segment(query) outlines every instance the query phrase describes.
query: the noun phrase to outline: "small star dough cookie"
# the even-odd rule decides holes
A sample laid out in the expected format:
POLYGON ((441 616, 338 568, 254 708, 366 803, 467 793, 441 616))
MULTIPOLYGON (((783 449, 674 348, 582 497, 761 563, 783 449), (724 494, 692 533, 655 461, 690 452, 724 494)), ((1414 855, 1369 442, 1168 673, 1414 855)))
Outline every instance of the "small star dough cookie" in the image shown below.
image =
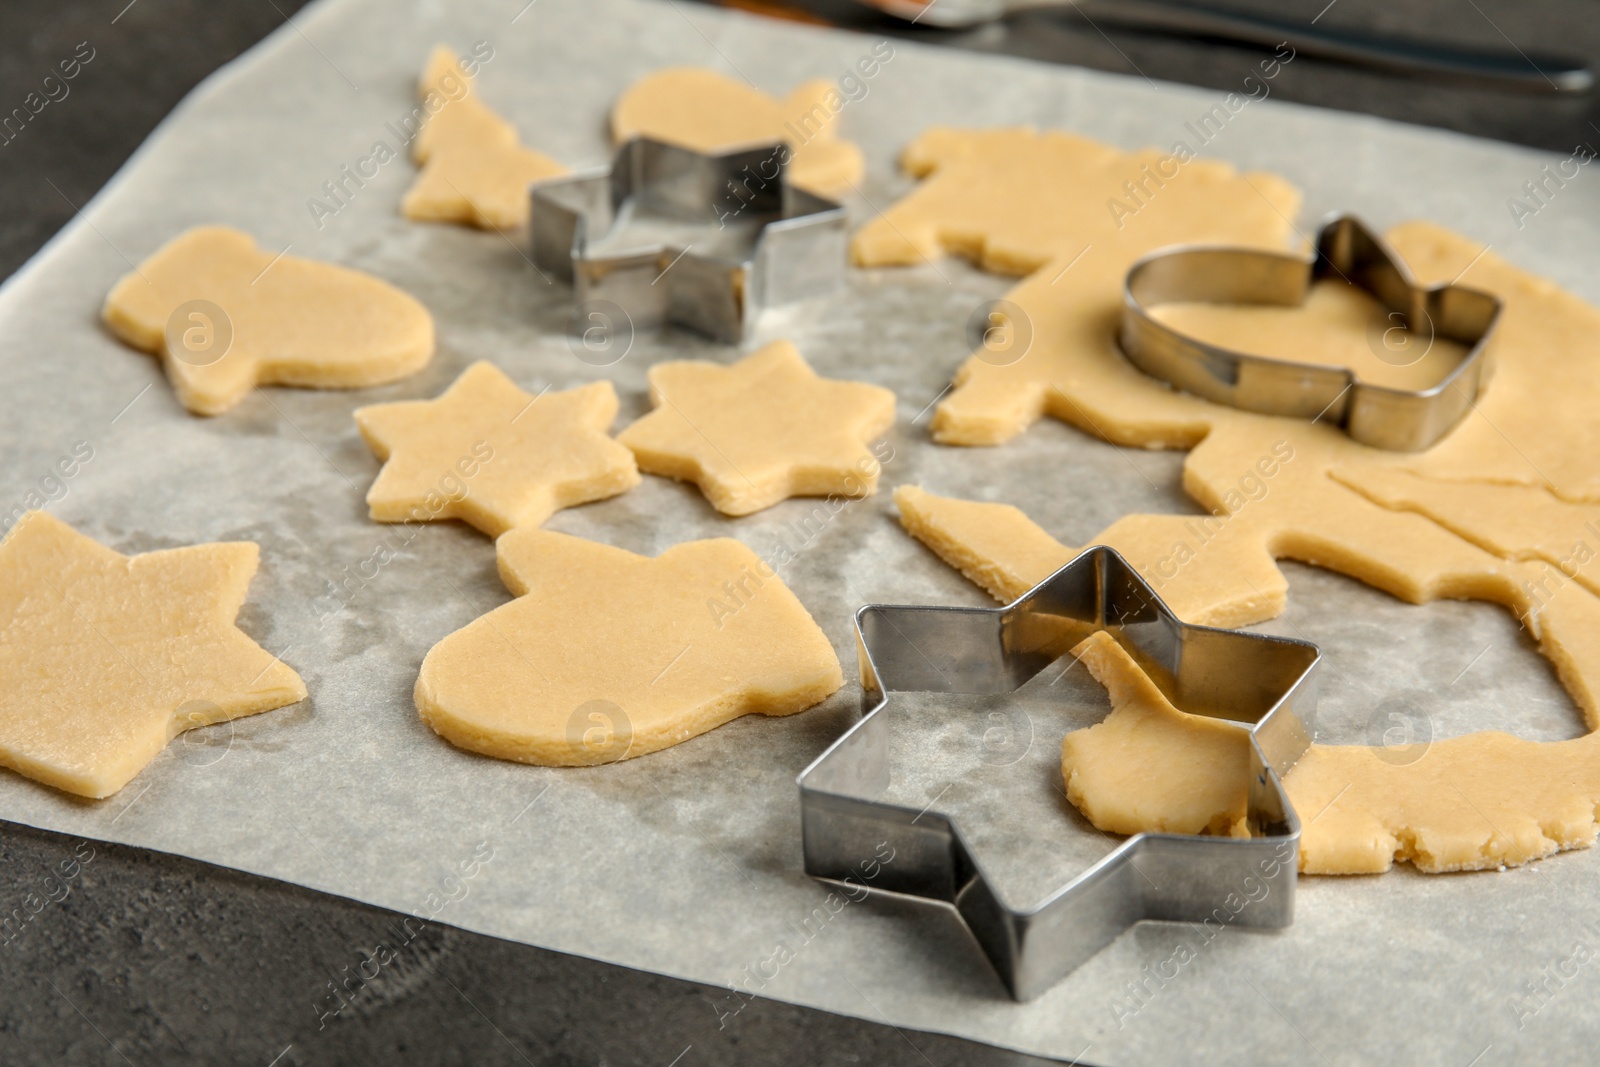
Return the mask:
POLYGON ((307 691, 299 676, 233 625, 258 563, 259 549, 253 543, 213 543, 126 557, 82 535, 45 512, 29 512, 0 545, 0 764, 73 795, 102 799, 120 790, 184 730, 285 706, 306 698, 307 691))
POLYGON ((566 168, 548 156, 521 146, 515 128, 484 104, 457 56, 442 45, 433 51, 419 81, 418 92, 423 108, 429 115, 413 143, 413 160, 423 169, 401 203, 402 215, 413 220, 457 222, 493 230, 519 229, 529 216, 529 184, 567 173, 566 168))
POLYGON ((875 491, 880 465, 866 445, 893 425, 895 397, 889 390, 863 383, 819 378, 790 342, 774 342, 729 367, 705 361, 674 361, 655 364, 648 373, 654 410, 624 430, 617 439, 633 450, 642 471, 697 483, 711 503, 724 514, 742 517, 794 496, 865 496, 875 491))
POLYGON ((357 409, 353 416, 366 443, 384 464, 367 497, 371 518, 381 522, 410 522, 459 518, 495 538, 515 526, 538 526, 557 510, 614 496, 634 487, 640 480, 631 452, 606 435, 619 407, 612 383, 603 381, 560 392, 525 393, 493 364, 476 361, 436 400, 378 404, 357 409))
POLYGON ((419 713, 445 740, 471 751, 519 762, 571 766, 610 762, 671 747, 745 714, 788 715, 825 699, 844 683, 831 643, 775 572, 742 543, 726 538, 680 543, 653 559, 587 540, 534 528, 519 528, 500 537, 496 547, 501 577, 516 599, 477 619, 429 650, 414 690, 419 713))
POLYGON ((115 336, 136 348, 158 354, 180 402, 194 414, 217 415, 235 406, 257 385, 286 385, 313 388, 360 388, 408 377, 426 365, 434 353, 434 326, 428 311, 413 298, 381 280, 354 270, 259 249, 250 236, 227 227, 193 228, 170 241, 114 286, 101 314, 115 336))
POLYGON ((837 118, 842 106, 838 88, 823 78, 803 83, 781 101, 711 69, 686 67, 661 70, 636 82, 616 101, 611 118, 612 135, 617 144, 641 135, 704 152, 782 142, 792 149, 787 171, 790 182, 823 195, 837 195, 861 179, 864 169, 863 154, 854 143, 836 139, 837 118))

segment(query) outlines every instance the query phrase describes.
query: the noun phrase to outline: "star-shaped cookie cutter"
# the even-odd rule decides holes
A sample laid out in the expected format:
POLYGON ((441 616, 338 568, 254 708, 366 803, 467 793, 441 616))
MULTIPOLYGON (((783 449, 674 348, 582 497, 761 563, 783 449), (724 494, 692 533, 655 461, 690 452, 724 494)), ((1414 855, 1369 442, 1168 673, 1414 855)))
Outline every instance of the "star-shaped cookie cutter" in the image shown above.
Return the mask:
MULTIPOLYGON (((573 285, 578 309, 605 301, 620 307, 637 326, 673 321, 727 342, 743 341, 758 315, 767 308, 827 293, 843 284, 846 260, 846 211, 838 204, 788 184, 789 147, 780 143, 707 154, 643 137, 623 143, 610 166, 531 186, 531 246, 534 265, 573 285)), ((579 316, 574 325, 579 332, 588 324, 579 316)))
POLYGON ((1009 606, 994 608, 868 605, 856 612, 863 717, 800 775, 805 870, 815 877, 954 905, 1015 999, 1031 1000, 1137 923, 1148 920, 1201 922, 1220 914, 1233 926, 1282 927, 1291 924, 1301 825, 1280 780, 1310 745, 1320 651, 1309 642, 1181 623, 1117 551, 1093 546, 1009 606), (1239 723, 1250 737, 1249 838, 1140 832, 1033 907, 1019 909, 1006 904, 951 816, 878 800, 890 781, 889 718, 882 713, 895 692, 1010 693, 1098 629, 1111 633, 1180 710, 1239 723))
POLYGON ((1137 262, 1126 275, 1120 334, 1122 352, 1142 371, 1207 400, 1254 412, 1331 421, 1360 443, 1387 450, 1420 451, 1446 434, 1472 406, 1487 375, 1486 349, 1502 308, 1498 297, 1456 284, 1420 285, 1389 246, 1354 216, 1334 215, 1323 222, 1311 257, 1248 248, 1188 246, 1159 251, 1137 262), (1361 382, 1348 368, 1286 361, 1245 353, 1195 340, 1152 317, 1149 307, 1175 302, 1293 306, 1302 303, 1315 281, 1338 278, 1368 291, 1407 329, 1427 338, 1444 337, 1469 346, 1466 355, 1442 380, 1425 389, 1407 390, 1361 382))

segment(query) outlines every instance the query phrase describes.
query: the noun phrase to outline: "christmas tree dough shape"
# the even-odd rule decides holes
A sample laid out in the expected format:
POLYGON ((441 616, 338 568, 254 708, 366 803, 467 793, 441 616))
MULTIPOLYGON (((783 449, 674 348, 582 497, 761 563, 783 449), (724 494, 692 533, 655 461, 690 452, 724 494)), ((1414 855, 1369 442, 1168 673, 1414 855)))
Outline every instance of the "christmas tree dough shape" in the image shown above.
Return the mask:
POLYGON ((685 67, 664 69, 640 79, 617 100, 611 115, 612 137, 617 144, 641 135, 705 153, 782 142, 792 149, 786 173, 791 183, 824 195, 838 195, 862 179, 865 159, 856 144, 836 138, 838 89, 824 78, 805 82, 781 100, 708 68, 685 67))
POLYGON ((213 543, 124 557, 42 511, 25 514, 0 545, 0 738, 0 764, 57 789, 89 798, 105 798, 121 789, 182 731, 295 703, 308 695, 300 676, 241 632, 233 623, 258 565, 259 551, 254 543, 213 543))
POLYGON ((568 173, 566 168, 551 158, 521 145, 515 128, 483 103, 472 77, 465 72, 457 56, 445 46, 435 47, 417 84, 421 109, 429 114, 413 142, 413 160, 422 170, 402 200, 401 213, 412 220, 455 222, 498 231, 521 229, 529 217, 529 187, 531 183, 568 173))
POLYGON ((880 465, 866 444, 886 432, 893 423, 895 398, 889 390, 869 384, 819 378, 791 343, 779 340, 729 366, 703 361, 674 361, 654 364, 648 372, 653 411, 625 429, 617 439, 632 450, 642 471, 697 483, 713 506, 726 515, 750 515, 792 496, 865 496, 875 491, 880 465))
POLYGON ((587 765, 659 751, 747 714, 788 715, 812 706, 838 689, 844 680, 832 646, 796 597, 747 546, 727 538, 680 543, 654 559, 572 536, 522 527, 501 536, 496 546, 501 578, 516 598, 440 641, 423 661, 414 695, 420 714, 442 737, 459 747, 503 759, 547 765, 587 765), (737 611, 724 610, 729 587, 740 591, 737 611))
POLYGON ((101 316, 115 335, 133 347, 159 355, 180 402, 194 414, 217 415, 235 406, 257 385, 286 385, 313 388, 360 388, 405 378, 426 366, 435 351, 433 318, 417 300, 386 283, 362 272, 260 249, 249 235, 221 226, 192 228, 169 242, 114 285, 101 316), (173 335, 206 339, 198 351, 170 351, 169 320, 180 319, 173 335))
POLYGON ((631 452, 606 435, 619 407, 616 392, 608 380, 563 391, 524 392, 493 364, 474 362, 438 399, 369 405, 353 413, 364 440, 384 465, 366 497, 374 521, 397 522, 460 519, 494 537, 518 525, 539 525, 557 510, 617 495, 637 485, 640 479, 631 452))

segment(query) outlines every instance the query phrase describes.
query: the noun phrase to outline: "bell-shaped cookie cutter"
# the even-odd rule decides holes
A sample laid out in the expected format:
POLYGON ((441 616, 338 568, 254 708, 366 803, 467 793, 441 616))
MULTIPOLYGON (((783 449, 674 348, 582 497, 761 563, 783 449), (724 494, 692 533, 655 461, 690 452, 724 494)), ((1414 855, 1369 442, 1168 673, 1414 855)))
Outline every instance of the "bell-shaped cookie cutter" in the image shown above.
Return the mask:
POLYGON ((1310 745, 1320 651, 1309 642, 1181 623, 1118 552, 1093 546, 1007 607, 985 608, 868 605, 856 612, 863 717, 800 775, 805 869, 811 876, 954 905, 1015 999, 1033 999, 1134 925, 1145 920, 1204 922, 1220 914, 1233 927, 1284 927, 1292 922, 1301 825, 1280 780, 1310 745), (1034 907, 1016 908, 1005 902, 951 816, 879 800, 890 781, 890 718, 882 713, 896 692, 1001 693, 1013 691, 1098 629, 1119 640, 1177 708, 1237 723, 1249 737, 1248 838, 1138 833, 1034 907), (868 884, 861 870, 876 871, 868 884))
POLYGON ((844 282, 846 262, 846 211, 839 205, 788 183, 789 147, 782 142, 708 154, 643 137, 621 144, 609 166, 531 186, 531 254, 536 267, 573 285, 578 308, 605 300, 621 308, 636 327, 673 321, 729 343, 743 340, 763 309, 832 292, 844 282))
POLYGON ((1486 349, 1502 308, 1498 297, 1454 283, 1421 287, 1387 244, 1353 216, 1337 215, 1324 221, 1311 256, 1235 247, 1185 246, 1158 251, 1135 263, 1126 276, 1120 333, 1121 350, 1138 369, 1204 399, 1253 412, 1327 420, 1363 444, 1388 450, 1419 452, 1442 438, 1471 408, 1487 375, 1486 349), (1412 391, 1361 382, 1348 368, 1293 362, 1245 353, 1196 340, 1153 318, 1148 309, 1161 303, 1190 302, 1292 306, 1302 303, 1314 281, 1337 278, 1366 290, 1429 344, 1438 336, 1468 345, 1468 352, 1442 380, 1428 388, 1412 391))

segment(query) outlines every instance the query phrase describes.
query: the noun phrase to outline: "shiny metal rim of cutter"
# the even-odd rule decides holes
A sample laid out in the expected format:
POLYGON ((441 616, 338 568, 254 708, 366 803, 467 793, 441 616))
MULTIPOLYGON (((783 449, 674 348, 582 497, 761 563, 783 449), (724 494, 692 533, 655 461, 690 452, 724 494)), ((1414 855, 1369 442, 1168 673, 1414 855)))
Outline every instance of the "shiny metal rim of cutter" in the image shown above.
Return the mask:
MULTIPOLYGON (((730 343, 744 340, 762 310, 833 291, 844 282, 846 259, 846 211, 839 205, 788 183, 788 146, 778 143, 706 154, 644 137, 620 145, 609 167, 537 183, 531 187, 531 249, 534 265, 573 285, 577 310, 606 301, 621 308, 636 327, 672 321, 730 343), (641 223, 653 224, 658 234, 627 240, 641 223), (663 241, 661 231, 677 231, 663 241)), ((574 314, 574 333, 588 326, 583 314, 574 314)))
POLYGON ((1421 287, 1389 246, 1354 216, 1336 215, 1324 220, 1311 257, 1236 247, 1184 246, 1155 252, 1136 263, 1126 275, 1119 341, 1127 359, 1142 371, 1207 400, 1253 412, 1331 421, 1358 442, 1380 449, 1411 452, 1426 449, 1443 437, 1471 408, 1487 375, 1486 349, 1502 308, 1499 298, 1454 283, 1421 287), (1147 310, 1156 304, 1182 302, 1294 306, 1303 302, 1313 282, 1337 277, 1372 294, 1411 331, 1461 342, 1470 350, 1443 380, 1426 389, 1411 391, 1362 382, 1347 368, 1286 361, 1244 353, 1196 340, 1156 320, 1147 310))
POLYGON ((1309 642, 1181 623, 1133 568, 1112 548, 1093 546, 1009 606, 994 608, 868 605, 856 612, 863 717, 800 775, 805 870, 814 877, 954 905, 1015 1000, 1032 1000, 1139 921, 1220 922, 1241 927, 1283 928, 1292 922, 1301 825, 1280 780, 1310 745, 1320 651, 1309 642), (1016 689, 1096 630, 1107 630, 1123 645, 1178 708, 1234 722, 1250 737, 1251 772, 1248 784, 1248 838, 1138 833, 1034 906, 1018 909, 1006 904, 952 816, 878 800, 890 782, 889 718, 883 714, 894 692, 1005 693, 1016 689), (891 861, 882 863, 884 842, 893 849, 891 861))

